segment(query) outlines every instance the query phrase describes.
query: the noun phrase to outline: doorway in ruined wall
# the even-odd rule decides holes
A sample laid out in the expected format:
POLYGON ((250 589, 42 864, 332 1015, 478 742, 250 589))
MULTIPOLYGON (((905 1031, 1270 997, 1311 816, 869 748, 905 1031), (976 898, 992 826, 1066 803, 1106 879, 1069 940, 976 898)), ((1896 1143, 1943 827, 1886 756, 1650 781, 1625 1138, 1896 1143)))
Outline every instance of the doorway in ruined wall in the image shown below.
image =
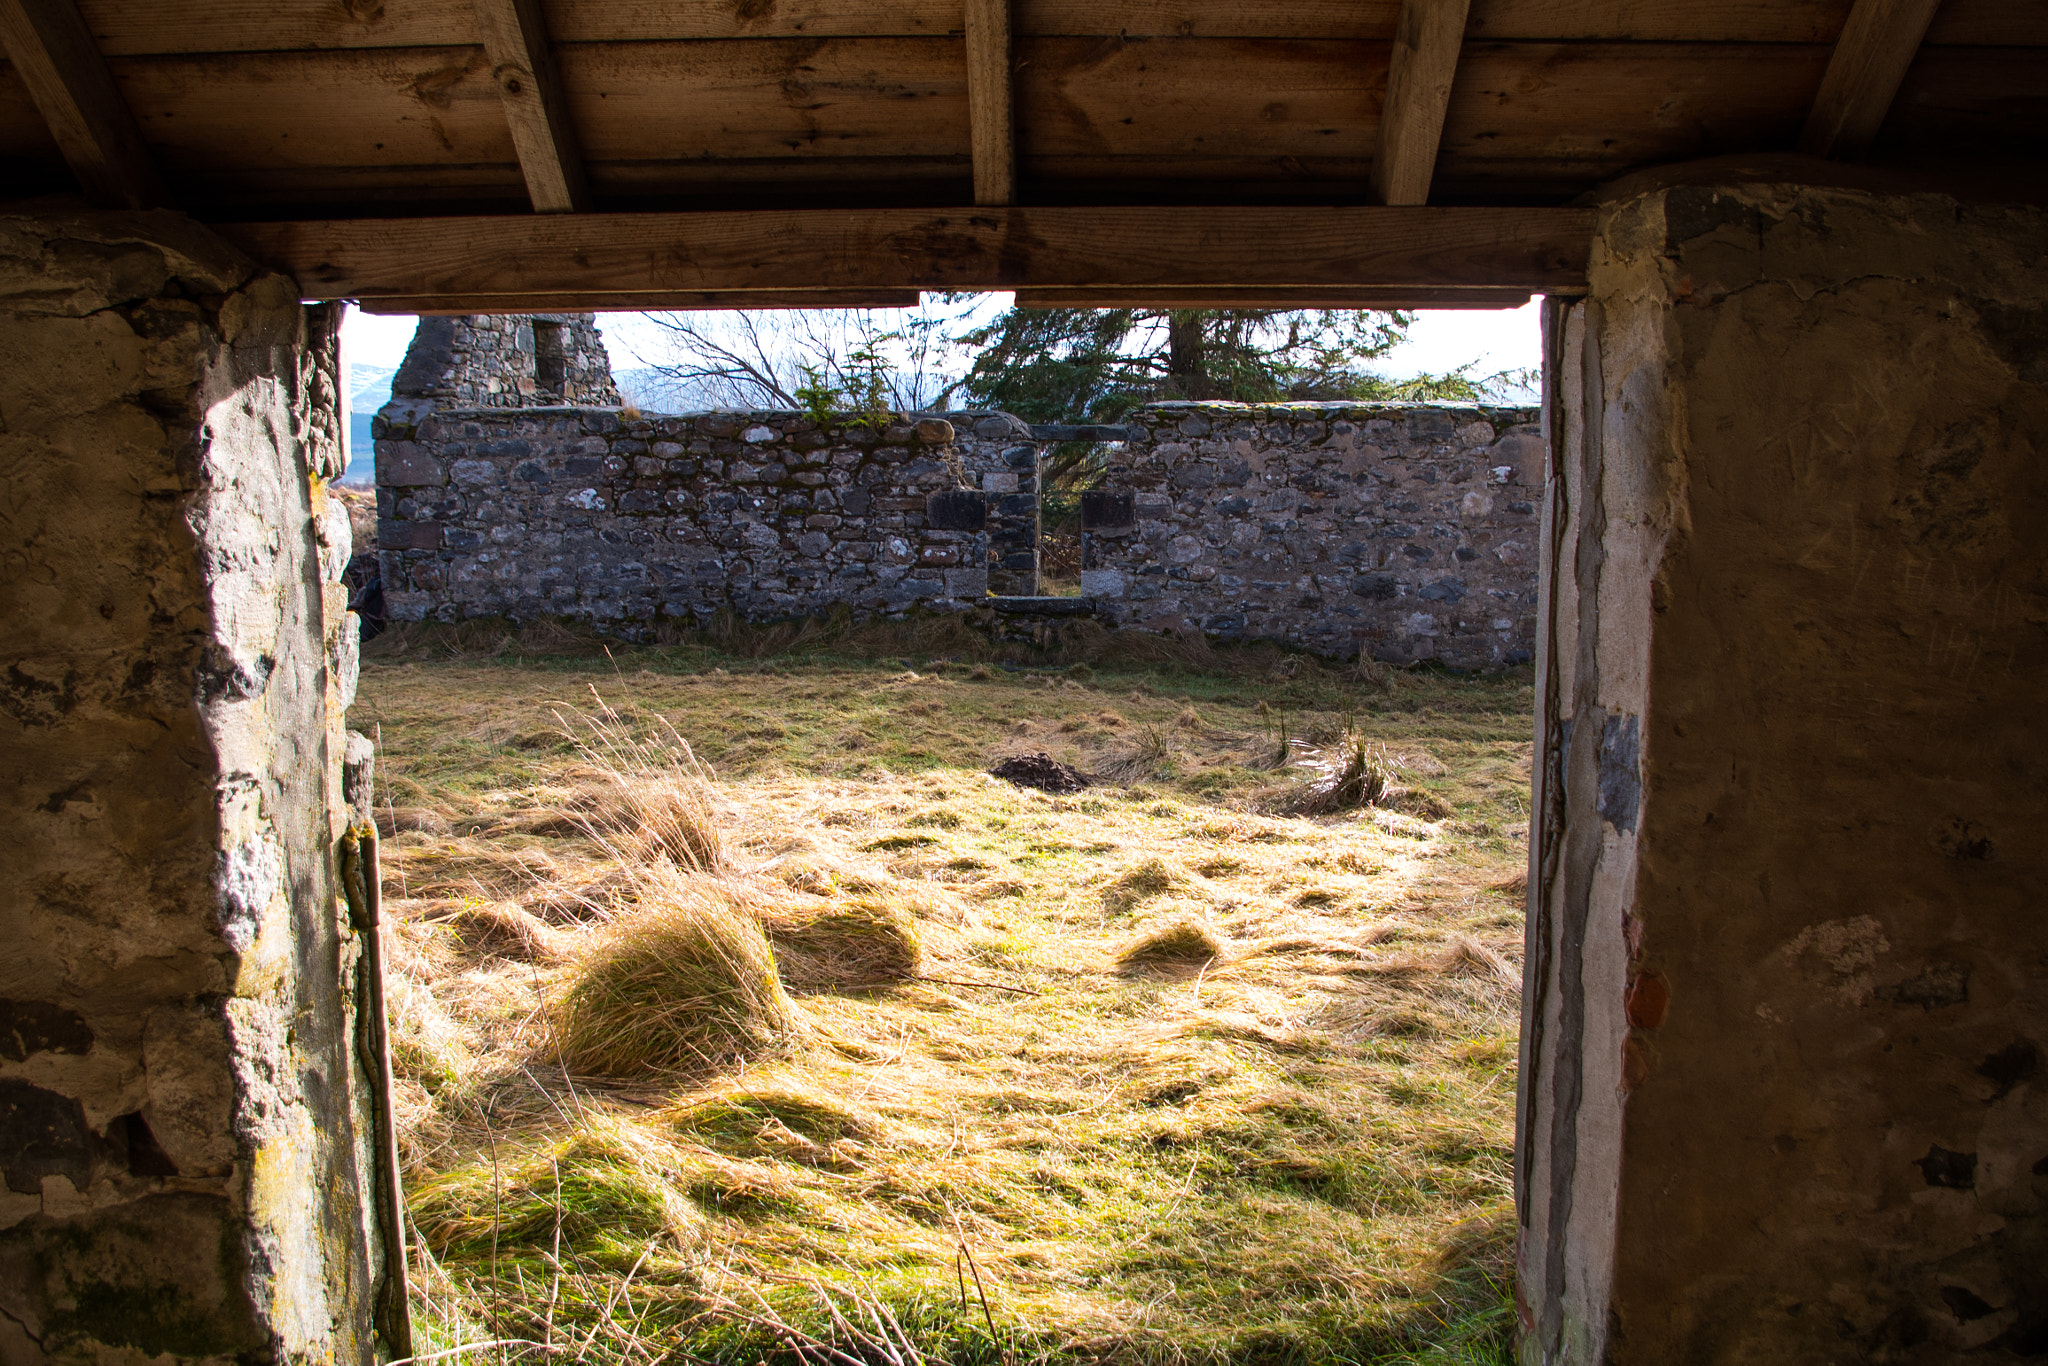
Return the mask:
POLYGON ((1048 645, 978 638, 939 621, 817 628, 735 626, 633 646, 556 632, 402 629, 369 649, 356 727, 380 729, 407 1157, 426 1333, 575 1345, 600 1361, 674 1349, 750 1362, 782 1334, 949 1359, 1141 1357, 1169 1339, 1186 1360, 1352 1359, 1439 1346, 1499 1361, 1507 1338, 1513 1083, 1530 700, 1527 672, 1471 679, 1172 636, 1079 635, 1048 645))
POLYGON ((1114 481, 1114 466, 1123 443, 1103 440, 1056 439, 1046 442, 1039 463, 1039 553, 1041 593, 1050 596, 1087 596, 1086 571, 1098 568, 1093 542, 1096 532, 1110 524, 1103 522, 1105 487, 1114 481))

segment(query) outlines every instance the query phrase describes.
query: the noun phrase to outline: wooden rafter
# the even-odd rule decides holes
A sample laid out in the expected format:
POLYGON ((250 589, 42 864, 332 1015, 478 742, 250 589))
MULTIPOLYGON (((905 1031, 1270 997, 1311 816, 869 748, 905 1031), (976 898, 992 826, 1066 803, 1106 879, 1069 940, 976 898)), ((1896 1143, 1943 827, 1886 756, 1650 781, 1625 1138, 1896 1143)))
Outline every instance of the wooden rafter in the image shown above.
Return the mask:
POLYGON ((136 209, 167 203, 165 186, 142 139, 132 113, 115 84, 90 31, 71 0, 0 0, 0 42, 88 198, 101 206, 136 209))
POLYGON ((378 296, 362 301, 363 311, 375 314, 511 314, 601 311, 710 311, 744 309, 871 308, 916 307, 920 301, 919 290, 862 289, 858 290, 792 290, 592 293, 569 295, 378 296))
POLYGON ((1381 203, 1388 205, 1420 205, 1427 202, 1471 0, 1404 0, 1397 24, 1372 171, 1373 184, 1381 203))
POLYGON ((1800 149, 1813 155, 1852 159, 1868 151, 1884 121, 1931 24, 1941 0, 1856 0, 1844 25, 1801 134, 1800 149))
POLYGON ((965 39, 974 200, 977 205, 996 206, 1012 204, 1015 197, 1015 143, 1013 123, 1011 0, 965 0, 965 39))
POLYGON ((473 0, 480 34, 501 99, 534 209, 542 214, 589 210, 590 199, 581 151, 568 117, 554 58, 549 46, 539 0, 473 0))
POLYGON ((305 298, 409 301, 546 298, 552 309, 607 308, 606 297, 722 291, 985 289, 1080 287, 1276 289, 1494 288, 1572 292, 1583 288, 1594 213, 1582 208, 1076 207, 945 210, 910 208, 217 223, 216 230, 297 279, 305 298))
POLYGON ((1176 288, 1066 288, 1020 289, 1015 293, 1018 307, 1165 308, 1448 309, 1514 309, 1525 304, 1533 292, 1527 288, 1448 288, 1392 287, 1368 289, 1274 287, 1265 289, 1176 288))

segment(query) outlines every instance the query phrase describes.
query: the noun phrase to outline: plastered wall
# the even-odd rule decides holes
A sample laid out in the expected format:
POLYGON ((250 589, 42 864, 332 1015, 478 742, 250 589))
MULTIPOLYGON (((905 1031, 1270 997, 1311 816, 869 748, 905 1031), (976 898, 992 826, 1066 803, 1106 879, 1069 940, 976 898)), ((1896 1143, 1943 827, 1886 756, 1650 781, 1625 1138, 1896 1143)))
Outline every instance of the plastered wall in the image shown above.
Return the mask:
POLYGON ((355 632, 338 580, 350 548, 346 513, 323 490, 339 471, 337 309, 303 309, 292 281, 265 272, 175 213, 112 215, 48 207, 0 214, 0 505, 6 509, 0 615, 9 648, 0 688, 0 1138, 0 1361, 370 1361, 379 1270, 367 1201, 370 1164, 365 1085, 353 1039, 358 948, 336 903, 330 850, 342 827, 341 717, 355 690, 355 632))
POLYGON ((1539 768, 1518 1182, 1523 1362, 2022 1362, 2048 1354, 2048 936, 2041 913, 2048 770, 2039 703, 2048 681, 2048 474, 2048 219, 2037 211, 1917 196, 1760 183, 1657 187, 1608 206, 1594 248, 1591 299, 1564 311, 1553 334, 1552 546, 1539 684, 1548 762, 1539 768))

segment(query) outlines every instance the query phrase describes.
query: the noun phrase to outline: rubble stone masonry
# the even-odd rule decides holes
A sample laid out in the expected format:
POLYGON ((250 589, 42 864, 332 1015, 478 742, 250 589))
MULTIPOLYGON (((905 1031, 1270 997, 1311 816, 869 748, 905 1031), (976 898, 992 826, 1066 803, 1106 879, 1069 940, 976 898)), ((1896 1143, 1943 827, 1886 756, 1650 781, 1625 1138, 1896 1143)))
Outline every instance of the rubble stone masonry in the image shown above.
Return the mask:
POLYGON ((391 620, 566 616, 636 639, 661 620, 702 622, 724 612, 757 621, 829 612, 953 611, 1038 592, 1039 464, 1053 441, 1104 442, 1107 481, 1083 498, 1083 603, 1043 604, 1119 626, 1282 641, 1327 654, 1498 669, 1532 658, 1545 449, 1535 410, 1464 405, 1155 404, 1117 427, 1033 428, 1007 414, 970 412, 868 422, 775 412, 644 415, 619 407, 590 314, 553 319, 426 319, 387 405, 375 420, 382 585, 391 620), (564 406, 534 406, 537 346, 565 355, 564 406))
POLYGON ((1389 661, 1436 660, 1463 668, 1498 668, 1532 659, 1545 449, 1535 410, 1451 405, 1364 406, 1337 404, 1246 405, 1167 403, 1141 410, 1127 426, 1129 440, 1111 458, 1107 488, 1083 502, 1083 591, 1112 624, 1200 631, 1219 638, 1281 640, 1334 656, 1365 652, 1389 661))
POLYGON ((959 439, 950 420, 825 426, 793 413, 727 413, 631 418, 614 409, 448 409, 407 421, 407 404, 394 401, 376 421, 383 585, 391 619, 558 615, 591 620, 632 638, 660 618, 703 621, 727 609, 750 621, 822 612, 843 603, 857 611, 900 611, 922 604, 953 611, 989 593, 989 512, 1020 482, 1007 460, 1036 461, 1024 424, 1002 415, 954 415, 983 433, 959 439))

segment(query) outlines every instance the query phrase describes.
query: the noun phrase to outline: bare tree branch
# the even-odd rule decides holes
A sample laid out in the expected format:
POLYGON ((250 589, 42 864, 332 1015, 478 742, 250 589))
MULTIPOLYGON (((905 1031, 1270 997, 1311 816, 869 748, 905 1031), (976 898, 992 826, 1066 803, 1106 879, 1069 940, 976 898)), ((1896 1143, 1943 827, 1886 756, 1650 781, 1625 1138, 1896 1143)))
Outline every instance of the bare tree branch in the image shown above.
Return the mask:
POLYGON ((671 396, 689 404, 745 409, 806 407, 801 394, 823 390, 847 396, 875 394, 887 408, 906 413, 944 407, 964 382, 964 363, 952 333, 979 300, 950 298, 915 310, 774 310, 649 315, 662 331, 663 354, 642 357, 663 380, 671 396))

